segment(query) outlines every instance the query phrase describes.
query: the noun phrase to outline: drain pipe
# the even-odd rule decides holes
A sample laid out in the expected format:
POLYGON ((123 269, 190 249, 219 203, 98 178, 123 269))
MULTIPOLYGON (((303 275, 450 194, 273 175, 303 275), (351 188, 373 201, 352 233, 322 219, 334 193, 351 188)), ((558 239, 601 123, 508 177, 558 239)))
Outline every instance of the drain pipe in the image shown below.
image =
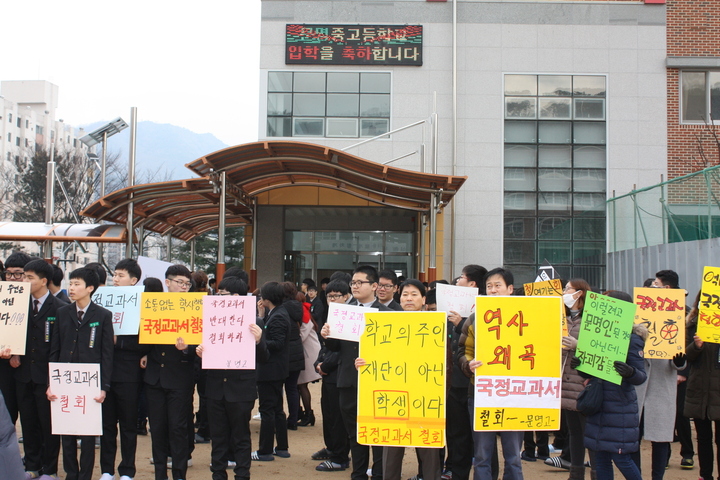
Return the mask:
MULTIPOLYGON (((457 145, 458 141, 457 128, 457 32, 457 0, 452 0, 453 15, 452 26, 452 116, 452 132, 453 137, 452 144, 452 175, 455 176, 457 169, 457 145)), ((454 278, 455 258, 455 251, 456 211, 454 207, 455 202, 453 201, 451 206, 450 231, 450 274, 449 278, 454 278)))

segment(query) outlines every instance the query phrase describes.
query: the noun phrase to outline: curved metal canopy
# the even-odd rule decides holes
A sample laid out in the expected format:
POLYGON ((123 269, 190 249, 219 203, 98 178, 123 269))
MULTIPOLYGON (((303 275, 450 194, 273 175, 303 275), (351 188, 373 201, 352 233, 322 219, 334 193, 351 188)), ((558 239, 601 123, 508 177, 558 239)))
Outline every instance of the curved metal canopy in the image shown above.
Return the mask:
POLYGON ((108 224, 79 224, 61 223, 49 225, 41 222, 0 222, 0 241, 29 241, 42 242, 46 241, 61 242, 71 242, 75 241, 84 242, 117 243, 123 243, 127 241, 127 231, 125 226, 108 224))
POLYGON ((447 204, 467 178, 421 173, 380 164, 325 146, 293 141, 263 141, 226 148, 197 159, 185 166, 202 178, 139 185, 116 191, 100 199, 85 209, 82 214, 96 219, 123 223, 127 221, 127 205, 134 202, 134 225, 164 234, 169 233, 185 241, 218 227, 218 209, 220 199, 218 173, 226 172, 227 195, 225 224, 229 227, 251 224, 253 199, 268 191, 290 187, 303 186, 319 187, 340 191, 378 205, 418 211, 429 211, 434 195, 437 201, 447 204))

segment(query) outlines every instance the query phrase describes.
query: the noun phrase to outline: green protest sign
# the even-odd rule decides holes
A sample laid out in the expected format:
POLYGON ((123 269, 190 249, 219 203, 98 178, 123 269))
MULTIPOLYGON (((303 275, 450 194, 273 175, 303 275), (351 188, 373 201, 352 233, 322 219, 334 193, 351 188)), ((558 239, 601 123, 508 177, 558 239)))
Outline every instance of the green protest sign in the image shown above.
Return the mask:
POLYGON ((576 353, 582 362, 578 370, 619 385, 622 379, 614 368, 614 361, 622 361, 626 360, 636 309, 635 304, 612 298, 592 292, 588 292, 583 312, 576 353))

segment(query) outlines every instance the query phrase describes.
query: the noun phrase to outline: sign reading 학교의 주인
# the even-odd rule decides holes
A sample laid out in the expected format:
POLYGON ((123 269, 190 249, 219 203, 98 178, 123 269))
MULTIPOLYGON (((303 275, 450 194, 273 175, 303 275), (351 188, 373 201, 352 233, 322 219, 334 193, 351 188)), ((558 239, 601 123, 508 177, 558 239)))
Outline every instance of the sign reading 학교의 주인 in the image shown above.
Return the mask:
POLYGON ((30 293, 30 283, 24 282, 10 282, 0 281, 0 350, 10 349, 11 353, 15 355, 24 355, 25 351, 26 343, 30 293))
POLYGON ((445 446, 445 417, 446 315, 442 312, 365 312, 366 327, 360 339, 359 355, 367 364, 359 368, 358 391, 357 442, 366 445, 433 447, 439 448, 445 446))
POLYGON ((286 64, 364 65, 399 65, 422 66, 423 27, 419 25, 364 25, 286 24, 286 64))
POLYGON ((179 292, 173 293, 142 293, 141 308, 141 319, 139 337, 139 344, 175 344, 178 337, 182 337, 187 345, 199 345, 202 340, 202 309, 204 293, 183 293, 179 292))
POLYGON ((649 335, 645 343, 644 358, 671 359, 675 354, 684 352, 685 346, 685 289, 649 288, 635 288, 633 293, 634 301, 637 306, 634 323, 646 325, 649 335))
POLYGON ((561 401, 561 323, 557 314, 562 306, 562 300, 558 297, 477 296, 475 323, 475 359, 483 363, 475 369, 474 426, 476 431, 556 430, 559 426, 561 401))

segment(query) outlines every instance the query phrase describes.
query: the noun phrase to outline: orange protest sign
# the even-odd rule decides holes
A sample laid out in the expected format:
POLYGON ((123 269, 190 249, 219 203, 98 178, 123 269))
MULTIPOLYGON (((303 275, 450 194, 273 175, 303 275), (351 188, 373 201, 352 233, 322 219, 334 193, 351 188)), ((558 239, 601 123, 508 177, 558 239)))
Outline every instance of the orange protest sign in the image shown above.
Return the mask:
POLYGON ((202 309, 204 293, 182 293, 155 292, 151 293, 142 293, 139 344, 175 344, 178 337, 182 337, 187 345, 199 345, 202 341, 202 309))

